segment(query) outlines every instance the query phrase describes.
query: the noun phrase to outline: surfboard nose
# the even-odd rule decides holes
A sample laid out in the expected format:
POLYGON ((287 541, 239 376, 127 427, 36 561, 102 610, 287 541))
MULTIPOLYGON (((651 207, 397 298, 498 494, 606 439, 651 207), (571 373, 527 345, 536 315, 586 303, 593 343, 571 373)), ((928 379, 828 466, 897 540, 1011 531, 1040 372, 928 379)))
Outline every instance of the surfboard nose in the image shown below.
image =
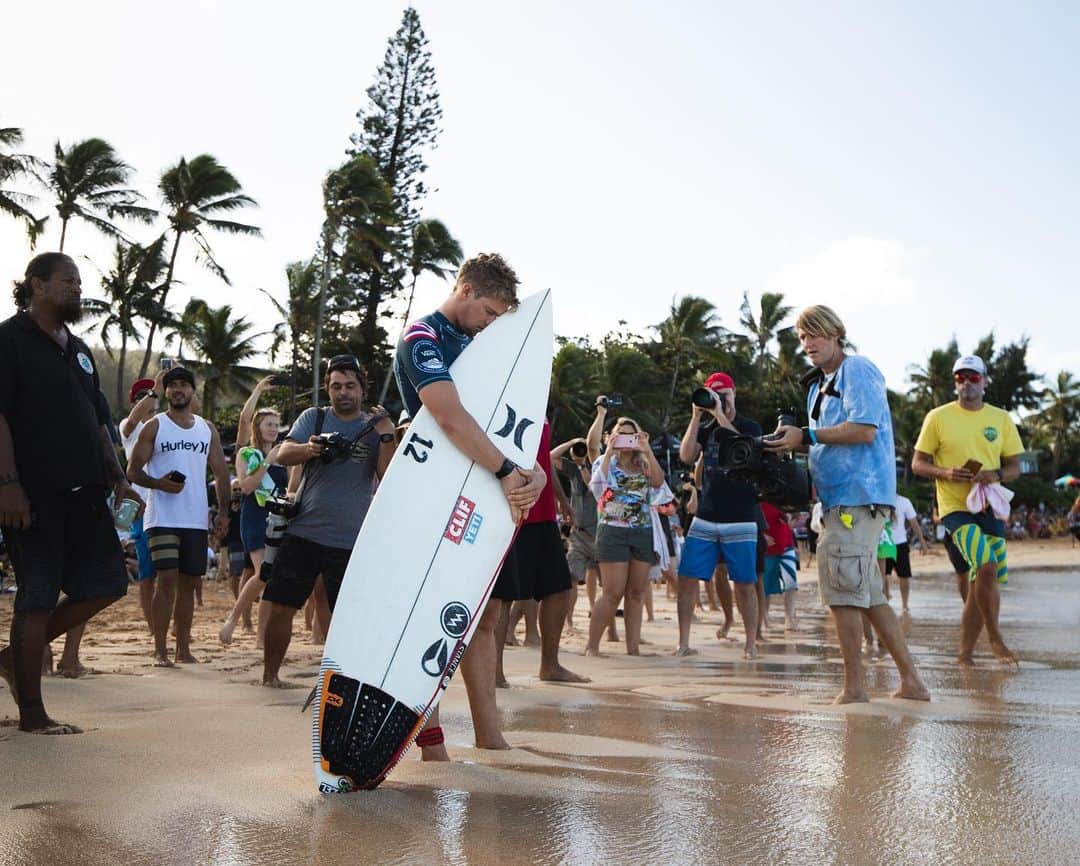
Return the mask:
POLYGON ((346 776, 352 780, 355 788, 373 788, 381 782, 411 742, 423 720, 419 714, 379 688, 339 673, 325 671, 319 719, 322 769, 332 774, 346 776))

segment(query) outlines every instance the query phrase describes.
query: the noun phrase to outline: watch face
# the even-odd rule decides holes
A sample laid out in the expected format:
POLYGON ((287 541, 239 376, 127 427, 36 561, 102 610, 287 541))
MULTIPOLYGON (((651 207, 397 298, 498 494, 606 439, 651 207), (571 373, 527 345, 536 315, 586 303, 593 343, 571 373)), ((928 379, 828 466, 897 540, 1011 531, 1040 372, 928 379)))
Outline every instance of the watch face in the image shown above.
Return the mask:
POLYGON ((395 437, 393 433, 385 433, 380 435, 380 443, 388 443, 394 441, 395 437))

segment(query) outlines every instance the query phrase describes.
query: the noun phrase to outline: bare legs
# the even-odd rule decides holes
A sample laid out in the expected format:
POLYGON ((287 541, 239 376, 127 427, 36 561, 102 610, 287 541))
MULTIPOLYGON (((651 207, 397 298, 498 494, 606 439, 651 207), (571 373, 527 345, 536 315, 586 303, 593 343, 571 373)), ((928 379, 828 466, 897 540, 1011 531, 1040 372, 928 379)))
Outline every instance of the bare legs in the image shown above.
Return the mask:
POLYGON ((834 703, 864 702, 869 699, 865 690, 865 678, 861 652, 863 633, 862 619, 865 613, 892 656, 900 675, 901 686, 892 696, 916 700, 930 700, 930 695, 920 677, 902 634, 898 620, 888 604, 880 604, 865 610, 849 606, 835 606, 831 608, 835 621, 844 663, 844 686, 834 703))
POLYGON ((590 624, 589 639, 585 651, 587 655, 600 655, 599 648, 600 636, 614 616, 620 602, 626 595, 626 604, 624 609, 627 653, 631 655, 639 655, 640 628, 644 587, 651 567, 650 563, 631 561, 633 562, 602 562, 600 566, 604 591, 594 604, 590 624))
POLYGON ((176 569, 157 571, 155 582, 155 589, 151 605, 155 648, 155 664, 159 666, 172 666, 173 662, 168 657, 167 642, 170 621, 175 615, 176 635, 176 662, 193 663, 197 660, 190 653, 190 635, 194 606, 194 590, 197 577, 178 573, 176 569))
POLYGON ((999 628, 1000 596, 997 580, 997 563, 991 562, 979 568, 966 596, 961 623, 961 637, 958 662, 965 665, 973 664, 972 654, 980 633, 985 626, 992 652, 1000 661, 1015 665, 1017 661, 1015 654, 1005 644, 999 628))

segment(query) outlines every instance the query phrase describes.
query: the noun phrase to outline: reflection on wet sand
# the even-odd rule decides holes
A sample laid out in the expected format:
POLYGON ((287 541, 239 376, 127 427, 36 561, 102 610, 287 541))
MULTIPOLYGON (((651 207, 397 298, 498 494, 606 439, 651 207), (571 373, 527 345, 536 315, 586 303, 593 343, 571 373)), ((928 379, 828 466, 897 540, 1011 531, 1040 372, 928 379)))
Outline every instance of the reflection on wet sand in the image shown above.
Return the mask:
MULTIPOLYGON (((455 763, 430 766, 409 758, 377 792, 328 798, 313 794, 303 747, 308 722, 288 701, 205 670, 132 679, 101 676, 67 698, 83 717, 93 702, 88 686, 120 708, 95 720, 97 732, 44 746, 21 736, 0 741, 0 757, 11 772, 0 799, 0 865, 42 863, 574 863, 1067 863, 1080 861, 1080 817, 1074 755, 1080 724, 1080 597, 1070 573, 1017 574, 1004 599, 1002 625, 1025 662, 1018 673, 1002 669, 984 653, 971 671, 953 663, 959 606, 951 579, 915 581, 909 639, 935 698, 931 705, 881 698, 895 688, 895 669, 886 661, 868 664, 871 705, 833 707, 841 665, 825 616, 815 613, 803 592, 804 632, 775 639, 755 664, 705 646, 700 657, 573 659, 595 681, 590 688, 546 686, 535 681, 535 651, 509 650, 506 658, 513 688, 500 696, 512 751, 483 753, 471 748, 466 705, 453 686, 443 713, 455 763), (169 705, 170 689, 183 677, 194 678, 206 702, 185 709, 169 705), (148 706, 123 708, 138 688, 148 706), (238 735, 252 719, 266 723, 238 735), (161 727, 181 732, 170 742, 161 727)), ((670 620, 646 633, 657 644, 675 637, 670 620)))

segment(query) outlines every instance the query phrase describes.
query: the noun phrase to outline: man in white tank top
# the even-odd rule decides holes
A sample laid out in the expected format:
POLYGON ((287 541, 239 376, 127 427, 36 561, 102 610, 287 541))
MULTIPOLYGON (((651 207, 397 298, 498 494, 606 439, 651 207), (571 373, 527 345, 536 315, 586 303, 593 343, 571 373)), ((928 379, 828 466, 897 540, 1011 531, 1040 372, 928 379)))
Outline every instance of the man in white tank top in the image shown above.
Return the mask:
MULTIPOLYGON (((173 667, 166 648, 169 625, 175 604, 176 645, 175 660, 184 664, 197 662, 189 650, 196 581, 205 573, 207 564, 209 506, 205 478, 208 464, 214 475, 218 502, 229 502, 230 490, 229 472, 218 433, 211 423, 193 413, 191 404, 195 393, 195 377, 187 368, 173 367, 161 377, 169 410, 152 418, 142 427, 129 461, 128 479, 150 490, 144 521, 156 577, 152 606, 156 666, 173 667)), ((227 522, 227 509, 219 511, 214 533, 224 533, 227 522)))

